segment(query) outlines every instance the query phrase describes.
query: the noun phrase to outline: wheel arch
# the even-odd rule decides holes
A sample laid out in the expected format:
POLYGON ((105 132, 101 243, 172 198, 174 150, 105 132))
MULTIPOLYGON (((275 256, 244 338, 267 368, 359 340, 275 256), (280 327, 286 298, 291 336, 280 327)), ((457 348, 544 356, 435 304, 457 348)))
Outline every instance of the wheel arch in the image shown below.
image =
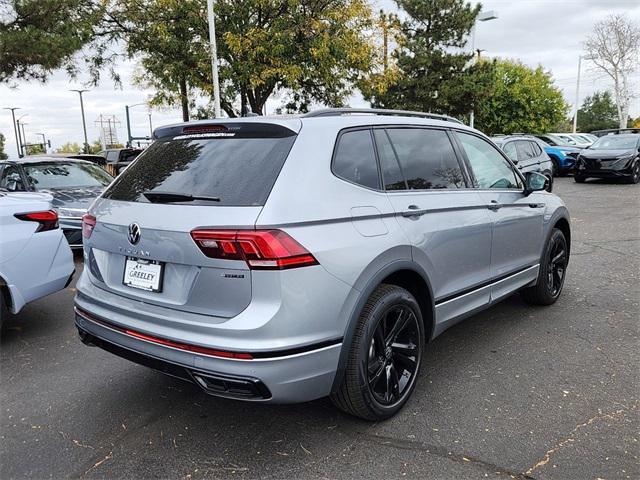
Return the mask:
POLYGON ((431 340, 435 326, 435 306, 431 284, 425 271, 415 262, 408 260, 397 260, 386 265, 375 273, 362 288, 348 319, 336 372, 330 393, 335 393, 339 389, 343 379, 350 349, 360 314, 367 300, 379 285, 384 284, 396 285, 406 289, 415 297, 420 307, 425 329, 425 338, 427 342, 431 340))
POLYGON ((557 228, 557 229, 561 230, 564 235, 567 242, 567 248, 568 252, 567 259, 567 264, 570 258, 571 248, 571 231, 570 224, 567 218, 561 217, 554 222, 553 228, 557 228))

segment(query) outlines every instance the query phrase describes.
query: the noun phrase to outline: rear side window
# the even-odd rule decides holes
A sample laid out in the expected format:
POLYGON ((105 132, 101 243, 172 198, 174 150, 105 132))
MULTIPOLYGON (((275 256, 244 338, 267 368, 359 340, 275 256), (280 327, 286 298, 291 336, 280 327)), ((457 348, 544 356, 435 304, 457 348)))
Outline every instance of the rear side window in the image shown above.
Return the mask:
POLYGON ((434 130, 418 128, 391 128, 386 130, 387 134, 405 180, 409 189, 450 189, 465 188, 464 178, 454 150, 446 132, 442 130, 434 130))
POLYGON ((197 200, 183 203, 187 205, 259 206, 264 204, 296 138, 294 133, 286 128, 287 134, 280 131, 272 135, 262 136, 254 131, 243 134, 242 127, 234 127, 236 132, 217 136, 213 134, 178 135, 173 138, 161 138, 148 147, 114 182, 103 197, 123 201, 149 203, 144 192, 189 194, 195 197, 216 197, 220 200, 214 203, 204 200, 197 200))
POLYGON ((366 187, 379 190, 380 186, 377 164, 370 130, 362 130, 348 131, 341 134, 339 138, 333 161, 333 170, 334 174, 350 182, 366 187))
POLYGON ((539 145, 535 142, 531 142, 530 140, 530 145, 534 153, 534 156, 539 156, 542 154, 542 150, 539 145))

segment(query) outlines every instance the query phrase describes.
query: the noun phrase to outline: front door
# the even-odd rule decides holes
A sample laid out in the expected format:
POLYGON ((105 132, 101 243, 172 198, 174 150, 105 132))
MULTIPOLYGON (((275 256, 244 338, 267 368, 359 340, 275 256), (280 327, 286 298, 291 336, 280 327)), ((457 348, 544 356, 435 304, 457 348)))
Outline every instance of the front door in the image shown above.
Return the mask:
POLYGON ((491 276, 494 286, 492 293, 492 301, 536 279, 541 254, 544 204, 540 199, 544 195, 526 196, 522 177, 516 172, 516 168, 506 159, 502 153, 482 137, 467 132, 456 132, 456 137, 466 155, 474 183, 488 210, 492 219, 491 276))

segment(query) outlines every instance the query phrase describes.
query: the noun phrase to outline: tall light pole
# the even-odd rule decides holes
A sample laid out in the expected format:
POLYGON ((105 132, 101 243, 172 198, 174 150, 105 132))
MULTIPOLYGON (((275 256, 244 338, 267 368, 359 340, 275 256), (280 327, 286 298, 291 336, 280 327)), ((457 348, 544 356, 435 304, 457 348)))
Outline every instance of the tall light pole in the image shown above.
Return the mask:
POLYGON ((585 56, 579 55, 578 60, 578 69, 576 87, 575 104, 575 108, 573 118, 573 127, 572 132, 575 133, 577 132, 577 116, 579 108, 579 93, 580 85, 581 69, 581 65, 582 59, 591 60, 594 58, 590 56, 585 56))
POLYGON ((215 28, 214 5, 214 0, 207 0, 208 21, 209 27, 209 35, 212 73, 214 96, 214 114, 216 118, 220 118, 221 115, 220 110, 220 95, 218 71, 217 50, 215 28))
POLYGON ((19 158, 22 157, 21 148, 16 125, 15 110, 20 109, 20 107, 5 107, 2 109, 11 110, 13 123, 14 133, 16 141, 17 152, 19 158))
POLYGON ((21 130, 21 125, 20 120, 25 117, 29 114, 25 114, 21 116, 16 120, 17 131, 18 133, 18 139, 20 146, 20 157, 22 157, 26 155, 26 139, 24 135, 24 128, 23 126, 21 130))
POLYGON ((35 135, 39 135, 42 136, 42 141, 43 139, 42 146, 43 144, 44 153, 47 153, 47 150, 46 137, 44 133, 35 133, 35 135))
POLYGON ((87 136, 85 117, 83 102, 83 98, 82 93, 89 91, 88 89, 72 89, 69 91, 73 91, 78 93, 80 98, 80 102, 82 118, 84 137, 84 147, 83 149, 84 153, 89 153, 89 146, 87 136))
MULTIPOLYGON (((476 53, 475 47, 476 27, 478 22, 484 22, 496 19, 498 18, 498 13, 494 9, 489 11, 479 13, 473 26, 471 30, 471 51, 473 56, 472 60, 472 64, 475 64, 476 60, 475 51, 476 53)), ((469 115, 469 126, 473 128, 474 126, 474 109, 472 108, 469 115)))
POLYGON ((19 124, 22 129, 22 137, 24 144, 24 154, 25 156, 28 155, 28 150, 27 148, 28 146, 26 138, 25 127, 26 123, 23 122, 19 124))
POLYGON ((146 102, 136 103, 138 104, 129 105, 125 105, 126 120, 127 132, 127 146, 131 147, 132 145, 132 138, 130 122, 130 116, 129 112, 130 108, 141 105, 146 105, 146 102))
POLYGON ((153 136, 152 118, 152 115, 149 111, 148 116, 149 124, 150 134, 150 138, 154 137, 153 136))

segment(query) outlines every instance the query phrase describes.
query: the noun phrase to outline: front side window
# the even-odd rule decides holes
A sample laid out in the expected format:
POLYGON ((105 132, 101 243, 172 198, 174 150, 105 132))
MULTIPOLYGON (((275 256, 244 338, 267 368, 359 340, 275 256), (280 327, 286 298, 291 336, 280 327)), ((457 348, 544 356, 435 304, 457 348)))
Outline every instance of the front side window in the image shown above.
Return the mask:
POLYGON ((366 187, 374 189, 379 189, 380 185, 377 165, 371 132, 368 130, 345 131, 339 138, 333 162, 333 172, 338 176, 353 183, 366 187))
POLYGON ((508 142, 504 147, 504 151, 510 159, 514 161, 518 161, 518 156, 516 146, 516 142, 508 142))
POLYGON ((455 132, 466 154, 474 176, 474 187, 482 189, 523 189, 521 180, 504 157, 487 141, 474 135, 460 132, 455 132))
POLYGON ((24 169, 30 181, 38 190, 47 189, 85 187, 105 187, 110 184, 113 179, 110 175, 98 166, 88 163, 78 163, 70 162, 57 161, 53 162, 44 162, 25 164, 24 169))
POLYGON ((421 128, 390 128, 386 130, 391 149, 399 164, 399 167, 409 190, 444 189, 457 189, 466 187, 461 168, 450 140, 446 132, 442 130, 433 130, 421 128))

